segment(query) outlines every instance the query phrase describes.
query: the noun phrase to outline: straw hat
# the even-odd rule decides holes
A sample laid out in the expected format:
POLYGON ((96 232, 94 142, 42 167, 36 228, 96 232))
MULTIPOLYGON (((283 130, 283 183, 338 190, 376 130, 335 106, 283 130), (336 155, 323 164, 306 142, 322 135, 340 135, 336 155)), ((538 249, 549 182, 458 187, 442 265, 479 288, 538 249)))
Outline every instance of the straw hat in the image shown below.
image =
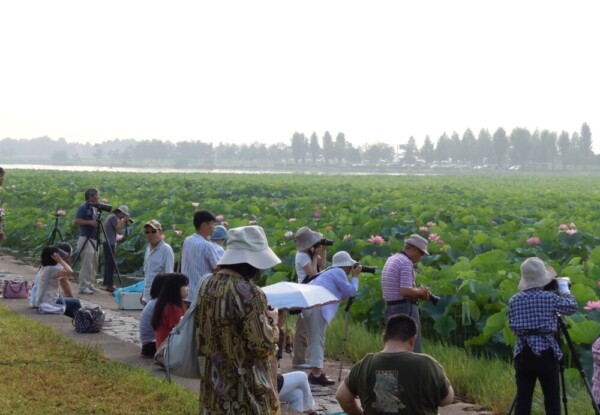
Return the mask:
POLYGON ((428 245, 428 241, 420 235, 414 234, 407 239, 405 241, 406 244, 409 244, 417 248, 422 251, 424 255, 428 256, 430 255, 428 251, 427 252, 428 245))
POLYGON ((225 265, 232 264, 247 263, 258 269, 268 269, 280 263, 281 261, 268 245, 266 236, 262 227, 254 225, 230 229, 228 233, 228 240, 225 252, 219 261, 217 265, 225 265))

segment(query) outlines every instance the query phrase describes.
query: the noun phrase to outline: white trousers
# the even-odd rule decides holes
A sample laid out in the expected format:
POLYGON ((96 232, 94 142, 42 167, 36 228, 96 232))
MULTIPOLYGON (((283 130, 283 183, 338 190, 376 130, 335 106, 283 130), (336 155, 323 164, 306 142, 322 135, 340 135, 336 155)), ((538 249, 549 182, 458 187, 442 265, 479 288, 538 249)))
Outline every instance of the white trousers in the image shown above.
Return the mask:
POLYGON ((79 257, 81 264, 79 275, 79 289, 91 288, 96 281, 96 273, 98 266, 98 261, 99 253, 96 248, 99 241, 80 236, 77 243, 77 250, 80 252, 79 257))
POLYGON ((302 412, 313 409, 315 404, 311 392, 307 374, 301 371, 296 371, 283 374, 284 380, 282 388, 279 394, 280 401, 288 403, 292 409, 302 412))

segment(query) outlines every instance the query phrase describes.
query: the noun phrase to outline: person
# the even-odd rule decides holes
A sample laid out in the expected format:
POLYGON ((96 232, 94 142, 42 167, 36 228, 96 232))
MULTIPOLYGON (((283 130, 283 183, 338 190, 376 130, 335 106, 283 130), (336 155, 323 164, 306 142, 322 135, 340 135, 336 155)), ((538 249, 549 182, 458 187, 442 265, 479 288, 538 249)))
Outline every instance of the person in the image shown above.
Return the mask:
MULTIPOLYGON (((4 210, 2 207, 2 201, 0 198, 0 241, 4 240, 5 235, 4 234, 4 210)), ((5 171, 1 166, 0 169, 0 190, 3 189, 3 185, 5 173, 5 171)))
POLYGON ((279 413, 279 401, 274 377, 273 362, 277 350, 278 328, 278 309, 268 309, 266 294, 252 281, 260 276, 261 270, 266 270, 281 262, 269 246, 264 231, 260 226, 254 225, 230 229, 227 247, 223 256, 218 262, 219 267, 200 284, 195 318, 196 325, 198 357, 200 369, 200 413, 204 415, 229 413, 250 414, 262 414, 279 413))
POLYGON ((592 393, 593 397, 596 404, 600 405, 600 337, 592 344, 593 368, 593 373, 592 386, 593 384, 592 393))
POLYGON ((82 294, 90 295, 99 290, 94 287, 98 265, 98 232, 100 216, 94 204, 98 203, 100 194, 98 189, 90 188, 85 191, 85 203, 79 206, 74 220, 74 224, 79 227, 79 237, 77 243, 77 248, 81 261, 81 267, 79 273, 79 293, 82 294))
POLYGON ((174 253, 172 247, 164 241, 163 236, 162 227, 159 221, 153 219, 145 223, 144 228, 144 232, 148 245, 145 252, 143 265, 144 275, 144 288, 140 302, 145 306, 151 298, 150 293, 153 281, 156 275, 163 273, 172 273, 174 268, 174 253))
POLYGON ((454 392, 442 366, 431 356, 414 352, 418 328, 416 321, 408 314, 396 314, 388 318, 383 338, 384 346, 382 351, 368 354, 353 367, 349 374, 339 386, 336 393, 336 399, 342 408, 348 415, 365 414, 383 414, 438 415, 438 408, 451 404, 454 399, 454 392), (359 397, 362 408, 357 404, 356 397, 359 397))
POLYGON ((387 260, 382 270, 381 279, 382 292, 386 307, 384 318, 386 321, 392 315, 400 313, 405 313, 414 318, 418 325, 417 338, 414 349, 415 352, 420 353, 422 349, 421 344, 421 328, 419 310, 417 303, 418 300, 428 300, 430 293, 429 289, 425 285, 416 286, 416 280, 414 265, 424 256, 430 255, 427 250, 428 246, 427 240, 419 235, 414 234, 405 240, 404 247, 402 251, 391 256, 387 260))
POLYGON ((71 253, 71 249, 70 245, 63 243, 60 248, 56 247, 46 247, 42 250, 41 257, 41 266, 36 275, 34 284, 35 288, 35 292, 32 298, 34 308, 39 308, 42 303, 55 304, 61 304, 66 306, 64 314, 70 317, 74 317, 75 312, 82 307, 81 303, 78 298, 74 298, 68 277, 75 274, 69 264, 71 253))
POLYGON ((157 275, 156 275, 152 283, 150 294, 151 298, 144 307, 140 315, 139 328, 139 338, 142 345, 141 354, 142 358, 153 358, 157 349, 154 329, 151 322, 155 307, 156 300, 162 289, 167 277, 171 274, 162 273, 157 275))
POLYGON ((112 293, 118 289, 114 286, 113 281, 116 265, 116 260, 115 258, 117 234, 120 234, 121 229, 130 221, 129 209, 126 205, 122 205, 112 211, 112 212, 107 218, 104 225, 105 233, 105 241, 103 242, 104 262, 104 269, 103 288, 108 292, 112 293))
POLYGON ((521 276, 518 287, 520 292, 511 297, 508 304, 508 315, 509 325, 516 337, 514 356, 515 377, 517 390, 515 402, 515 415, 531 414, 532 398, 536 381, 539 379, 544 397, 545 414, 558 415, 562 412, 560 407, 559 362, 563 354, 555 337, 558 329, 559 314, 573 314, 577 309, 577 302, 570 292, 566 278, 557 280, 558 292, 543 289, 556 277, 556 272, 539 258, 532 257, 526 259, 520 266, 521 276))
POLYGON ((210 212, 206 210, 201 210, 194 213, 193 222, 196 233, 187 237, 184 241, 182 247, 182 273, 186 275, 190 280, 190 294, 186 300, 190 304, 193 296, 197 293, 197 288, 204 276, 211 274, 216 267, 220 257, 217 252, 213 244, 209 240, 215 228, 215 216, 210 212))
POLYGON ((157 298, 153 314, 152 315, 151 324, 155 332, 156 347, 158 350, 171 331, 179 322, 183 316, 187 308, 182 299, 187 298, 189 287, 189 280, 185 275, 178 273, 166 274, 166 278, 162 288, 157 298))
MULTIPOLYGON (((311 369, 308 379, 310 383, 323 386, 332 385, 336 382, 323 372, 326 327, 334 318, 339 306, 339 302, 315 307, 303 311, 303 316, 307 320, 309 344, 306 353, 306 361, 311 369)), ((332 266, 321 273, 309 285, 319 286, 327 289, 341 301, 355 296, 359 283, 359 277, 362 267, 345 251, 340 251, 332 256, 332 266), (347 276, 350 272, 353 276, 350 283, 347 276)))
POLYGON ((222 225, 216 225, 210 239, 213 244, 216 251, 220 259, 224 253, 224 247, 223 249, 224 244, 227 239, 227 229, 222 225))
MULTIPOLYGON (((294 236, 296 246, 295 267, 298 283, 303 283, 306 278, 312 279, 319 271, 324 270, 326 266, 327 246, 319 244, 323 237, 322 233, 311 230, 309 227, 304 226, 297 230, 294 236)), ((308 327, 306 323, 306 319, 301 314, 296 322, 293 342, 295 351, 292 358, 292 364, 294 369, 306 369, 308 367, 305 361, 306 351, 308 344, 308 327)))

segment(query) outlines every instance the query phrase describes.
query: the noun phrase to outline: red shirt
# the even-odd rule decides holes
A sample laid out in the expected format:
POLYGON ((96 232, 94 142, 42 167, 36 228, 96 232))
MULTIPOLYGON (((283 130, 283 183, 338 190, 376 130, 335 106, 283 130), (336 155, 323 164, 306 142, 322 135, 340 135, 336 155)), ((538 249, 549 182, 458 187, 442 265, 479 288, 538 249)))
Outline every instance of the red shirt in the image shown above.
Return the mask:
POLYGON ((155 331, 156 347, 158 348, 168 336, 174 326, 178 324, 181 318, 184 314, 184 310, 181 308, 173 304, 167 304, 163 311, 159 326, 155 331))

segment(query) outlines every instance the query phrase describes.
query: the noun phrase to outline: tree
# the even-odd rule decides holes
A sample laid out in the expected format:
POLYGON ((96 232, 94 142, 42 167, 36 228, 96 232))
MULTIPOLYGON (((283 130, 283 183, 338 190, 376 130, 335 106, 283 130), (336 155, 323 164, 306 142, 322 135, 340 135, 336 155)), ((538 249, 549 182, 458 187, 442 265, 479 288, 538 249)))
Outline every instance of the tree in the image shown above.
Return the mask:
POLYGON ((433 144, 428 134, 425 138, 423 146, 421 148, 420 152, 421 156, 427 163, 431 163, 435 159, 434 148, 433 144))
POLYGON ((436 144, 435 154, 437 160, 443 162, 448 161, 450 154, 450 140, 445 132, 444 132, 436 144))
POLYGON ((586 169, 588 167, 591 160, 593 156, 592 145, 592 136, 591 131, 587 123, 584 123, 581 128, 579 146, 583 159, 583 163, 586 169))
POLYGON ((453 132, 449 142, 449 155, 453 162, 457 162, 461 160, 461 144, 459 135, 455 132, 453 132))
POLYGON ((517 127, 512 130, 509 141, 510 141, 512 152, 512 159, 515 163, 520 165, 525 166, 530 158, 531 150, 531 134, 526 128, 517 127))
POLYGON ((316 162, 321 152, 321 149, 319 145, 318 138, 315 132, 313 132, 310 138, 309 150, 313 161, 313 164, 316 164, 316 162))
POLYGON ((404 162, 413 163, 415 162, 418 156, 418 149, 416 145, 416 141, 412 135, 409 139, 408 143, 405 148, 405 151, 403 159, 404 162))
POLYGON ((560 157, 563 169, 565 169, 569 159, 570 147, 570 141, 568 133, 566 131, 562 131, 558 139, 558 153, 560 157))
POLYGON ((476 147, 477 143, 474 135, 471 129, 467 129, 463 135, 460 146, 462 156, 463 160, 469 163, 474 163, 478 161, 477 154, 477 149, 476 147))
POLYGON ((481 129, 478 136, 477 141, 477 153, 480 161, 485 164, 489 163, 493 158, 494 154, 494 150, 492 142, 492 137, 487 129, 481 129))
POLYGON ((329 163, 330 160, 334 160, 335 156, 335 149, 332 138, 329 132, 327 130, 322 138, 323 154, 326 164, 330 164, 329 163))
POLYGON ((391 145, 382 143, 377 143, 365 146, 365 150, 363 153, 363 157, 372 164, 376 164, 382 161, 393 161, 394 149, 391 145))
POLYGON ((543 130, 540 135, 540 154, 541 162, 551 164, 553 170, 557 152, 557 136, 555 132, 550 132, 547 130, 543 130))
POLYGON ((293 135, 291 142, 292 152, 293 157, 296 164, 298 164, 301 159, 304 165, 305 160, 306 152, 305 138, 303 134, 296 132, 293 135))
POLYGON ((279 163, 285 162, 290 156, 290 147, 284 143, 280 142, 270 145, 267 150, 268 157, 272 162, 279 163))
POLYGON ((502 167, 507 154, 509 148, 509 144, 507 136, 505 131, 503 128, 499 127, 494 134, 492 138, 492 142, 496 157, 496 160, 498 167, 502 167))
POLYGON ((344 155, 346 147, 346 142, 345 135, 341 132, 336 136, 335 145, 334 144, 335 149, 336 157, 338 161, 338 164, 340 164, 344 157, 344 155))

